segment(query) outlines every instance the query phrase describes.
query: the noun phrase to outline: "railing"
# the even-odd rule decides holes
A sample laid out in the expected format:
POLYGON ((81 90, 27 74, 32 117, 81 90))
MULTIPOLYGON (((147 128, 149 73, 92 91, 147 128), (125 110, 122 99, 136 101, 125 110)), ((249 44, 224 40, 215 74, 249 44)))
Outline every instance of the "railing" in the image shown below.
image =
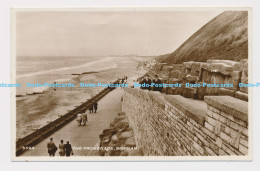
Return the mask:
MULTIPOLYGON (((18 156, 27 150, 23 147, 33 147, 44 139, 58 130, 64 126, 75 118, 76 118, 77 114, 83 110, 87 110, 90 106, 93 101, 98 101, 115 88, 109 87, 107 87, 100 92, 96 95, 84 103, 55 120, 49 123, 43 127, 22 138, 17 140, 16 145, 16 156, 18 156)), ((118 84, 118 81, 115 81, 114 84, 118 84)))

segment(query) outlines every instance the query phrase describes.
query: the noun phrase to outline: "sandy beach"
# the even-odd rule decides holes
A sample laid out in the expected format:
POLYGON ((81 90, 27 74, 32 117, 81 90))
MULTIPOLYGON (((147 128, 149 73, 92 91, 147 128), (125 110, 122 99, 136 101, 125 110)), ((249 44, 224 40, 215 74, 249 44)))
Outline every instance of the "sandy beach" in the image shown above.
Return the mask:
MULTIPOLYGON (((66 113, 67 111, 72 109, 93 96, 103 89, 102 87, 97 87, 93 88, 83 87, 85 88, 80 87, 80 83, 108 83, 113 81, 126 75, 130 80, 132 76, 133 77, 144 74, 147 71, 141 70, 137 70, 137 66, 140 61, 148 60, 148 58, 134 57, 115 57, 111 58, 106 58, 104 62, 99 63, 99 62, 92 63, 92 66, 95 65, 95 69, 91 68, 89 64, 80 65, 77 70, 76 65, 68 70, 60 69, 56 69, 56 73, 62 72, 68 74, 80 74, 78 75, 73 75, 71 79, 66 79, 54 80, 60 83, 71 83, 76 86, 72 88, 56 88, 56 90, 53 88, 49 88, 43 92, 45 94, 28 95, 21 97, 16 97, 16 131, 17 129, 16 135, 17 139, 25 136, 31 133, 36 129, 41 127, 45 125, 49 122, 66 113)), ((24 83, 29 80, 29 81, 34 82, 39 80, 32 75, 26 79, 24 75, 23 81, 24 83)), ((50 74, 54 72, 47 71, 50 74)))

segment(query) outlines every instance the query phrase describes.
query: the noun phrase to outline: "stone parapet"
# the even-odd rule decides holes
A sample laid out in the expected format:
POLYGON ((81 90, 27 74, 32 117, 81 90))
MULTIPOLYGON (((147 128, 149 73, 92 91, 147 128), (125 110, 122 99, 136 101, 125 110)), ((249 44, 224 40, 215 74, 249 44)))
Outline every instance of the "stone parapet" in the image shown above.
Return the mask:
POLYGON ((248 122, 248 103, 239 99, 231 97, 232 96, 206 96, 205 98, 204 96, 204 100, 208 105, 212 106, 217 109, 229 114, 230 115, 237 118, 238 119, 248 122))
POLYGON ((185 98, 179 95, 166 95, 164 96, 166 100, 166 101, 179 110, 186 115, 191 118, 198 123, 202 125, 204 125, 204 123, 206 115, 206 111, 207 107, 206 104, 200 101, 196 101, 191 99, 185 98))
POLYGON ((130 124, 133 129, 137 146, 142 149, 144 155, 175 156, 204 156, 211 155, 215 156, 232 155, 248 155, 248 131, 247 102, 228 96, 205 96, 205 101, 203 101, 188 99, 178 95, 166 95, 155 92, 144 91, 139 89, 124 88, 125 92, 123 97, 122 110, 125 112, 129 119, 130 124))

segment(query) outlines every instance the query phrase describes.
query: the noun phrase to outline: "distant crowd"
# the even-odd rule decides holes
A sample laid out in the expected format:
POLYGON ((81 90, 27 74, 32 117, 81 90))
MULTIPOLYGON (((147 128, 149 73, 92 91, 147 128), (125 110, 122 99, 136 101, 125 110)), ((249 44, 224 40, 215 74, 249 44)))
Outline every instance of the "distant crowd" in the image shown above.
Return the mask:
POLYGON ((121 78, 119 78, 116 80, 120 83, 118 84, 127 84, 127 80, 128 78, 129 77, 125 76, 121 78))
POLYGON ((155 75, 155 79, 152 80, 150 79, 148 74, 147 73, 144 77, 140 78, 139 84, 141 84, 150 85, 148 86, 141 87, 141 89, 145 89, 149 90, 162 92, 163 88, 162 86, 151 86, 152 83, 159 85, 161 85, 163 83, 161 79, 159 79, 158 75, 155 75))

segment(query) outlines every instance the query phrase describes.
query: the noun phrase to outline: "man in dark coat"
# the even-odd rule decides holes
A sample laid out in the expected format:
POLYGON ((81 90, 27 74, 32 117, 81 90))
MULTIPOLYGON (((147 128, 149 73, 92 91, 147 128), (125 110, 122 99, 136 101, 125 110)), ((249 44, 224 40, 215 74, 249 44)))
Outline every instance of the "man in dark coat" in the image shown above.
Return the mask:
POLYGON ((162 82, 158 77, 158 75, 155 75, 155 80, 154 78, 153 83, 156 85, 153 85, 153 91, 157 91, 162 92, 163 88, 162 86, 162 82))
POLYGON ((55 156, 55 154, 57 150, 57 146, 54 144, 53 139, 54 138, 50 138, 50 142, 47 143, 48 152, 50 156, 55 156))
POLYGON ((98 104, 95 100, 93 104, 95 112, 96 113, 98 106, 98 104))
POLYGON ((67 143, 65 146, 65 153, 68 158, 70 155, 73 155, 73 152, 71 144, 70 145, 68 140, 67 143))
MULTIPOLYGON (((142 78, 144 77, 140 78, 139 84, 143 85, 142 84, 144 83, 144 78, 142 78)), ((146 88, 141 86, 142 87, 139 88, 144 89, 146 88)))
POLYGON ((149 79, 149 75, 145 75, 145 80, 144 78, 143 84, 144 82, 146 86, 142 89, 146 89, 150 91, 151 89, 151 80, 149 79))
POLYGON ((93 103, 91 103, 89 107, 89 113, 93 113, 93 103))

